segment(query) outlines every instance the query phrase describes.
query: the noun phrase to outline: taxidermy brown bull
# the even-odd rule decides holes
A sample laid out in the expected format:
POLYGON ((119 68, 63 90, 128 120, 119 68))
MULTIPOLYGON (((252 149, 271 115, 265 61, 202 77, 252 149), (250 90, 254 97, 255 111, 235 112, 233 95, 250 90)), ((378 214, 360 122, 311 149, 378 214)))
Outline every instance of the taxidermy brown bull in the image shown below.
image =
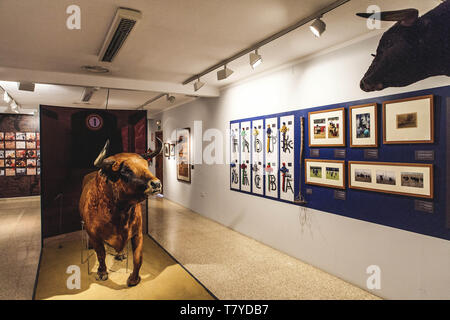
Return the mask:
POLYGON ((383 89, 389 87, 403 87, 432 76, 443 75, 450 76, 450 1, 447 0, 421 17, 417 17, 419 13, 417 9, 409 9, 396 11, 382 12, 378 14, 364 13, 357 13, 361 17, 368 18, 373 16, 383 21, 397 21, 397 23, 384 33, 381 39, 373 62, 364 76, 360 83, 361 89, 367 92, 383 89))
POLYGON ((162 143, 158 138, 158 146, 156 151, 142 155, 131 153, 121 153, 106 158, 107 150, 109 146, 109 139, 94 163, 100 170, 87 175, 83 178, 83 189, 79 204, 80 215, 85 224, 85 228, 89 237, 89 241, 96 253, 99 264, 97 275, 97 280, 108 280, 108 275, 105 260, 105 243, 111 246, 120 254, 131 239, 133 255, 133 271, 127 281, 127 286, 136 286, 140 281, 139 271, 143 260, 142 249, 143 244, 141 203, 148 195, 159 193, 161 189, 161 183, 148 169, 148 160, 159 154, 162 148, 162 143))

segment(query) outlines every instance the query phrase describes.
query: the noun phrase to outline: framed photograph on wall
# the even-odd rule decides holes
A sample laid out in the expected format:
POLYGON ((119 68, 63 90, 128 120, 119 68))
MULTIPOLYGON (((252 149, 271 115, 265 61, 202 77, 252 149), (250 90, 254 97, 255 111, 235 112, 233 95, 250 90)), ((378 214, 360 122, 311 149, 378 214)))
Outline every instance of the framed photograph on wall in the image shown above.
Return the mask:
POLYGON ((338 108, 329 110, 309 112, 308 117, 309 147, 343 147, 346 145, 345 130, 345 108, 338 108))
POLYGON ((170 156, 169 143, 164 143, 164 155, 165 157, 169 157, 170 156))
POLYGON ((178 180, 191 183, 191 172, 190 149, 190 128, 185 128, 183 129, 177 129, 176 134, 176 158, 177 178, 178 180))
POLYGON ((170 151, 169 153, 171 158, 172 157, 175 158, 175 144, 170 144, 170 148, 169 146, 170 151))
POLYGON ((325 160, 309 159, 305 159, 305 182, 306 184, 322 186, 340 189, 346 189, 345 182, 345 161, 341 160, 325 160))
POLYGON ((422 143, 434 143, 434 98, 432 94, 426 96, 416 97, 391 101, 387 101, 383 103, 383 144, 399 144, 422 143))
POLYGON ((378 134, 377 111, 377 104, 375 103, 362 105, 354 106, 349 107, 350 113, 349 117, 350 138, 350 147, 356 148, 358 147, 362 148, 365 147, 370 148, 374 148, 378 147, 378 134))
POLYGON ((433 199, 433 164, 403 163, 370 162, 358 161, 349 161, 349 188, 356 189, 411 196, 433 199))

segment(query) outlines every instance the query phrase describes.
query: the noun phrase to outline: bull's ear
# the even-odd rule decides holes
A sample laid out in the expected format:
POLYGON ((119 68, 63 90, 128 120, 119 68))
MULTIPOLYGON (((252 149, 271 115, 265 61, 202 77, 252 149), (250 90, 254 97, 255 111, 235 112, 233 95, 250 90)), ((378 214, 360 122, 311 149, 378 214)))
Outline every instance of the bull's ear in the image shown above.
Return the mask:
POLYGON ((115 160, 109 159, 105 159, 102 163, 101 170, 101 174, 105 175, 108 179, 114 182, 116 182, 120 176, 120 168, 122 167, 123 163, 119 165, 117 164, 115 160), (116 167, 119 166, 119 169, 116 167))
POLYGON ((376 13, 357 13, 356 15, 360 17, 367 18, 371 18, 383 21, 399 21, 402 25, 406 26, 410 26, 414 24, 418 18, 420 12, 416 9, 406 9, 402 10, 392 11, 387 11, 376 13))

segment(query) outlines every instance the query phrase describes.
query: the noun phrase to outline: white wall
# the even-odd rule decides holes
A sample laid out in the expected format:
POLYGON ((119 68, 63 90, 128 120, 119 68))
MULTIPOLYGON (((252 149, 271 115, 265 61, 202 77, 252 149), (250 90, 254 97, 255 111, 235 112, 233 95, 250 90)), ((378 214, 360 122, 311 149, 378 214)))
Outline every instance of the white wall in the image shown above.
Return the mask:
MULTIPOLYGON (((166 197, 235 230, 366 289, 366 267, 375 264, 381 268, 381 290, 371 290, 376 295, 392 299, 443 298, 450 299, 450 242, 414 233, 353 219, 230 191, 229 186, 229 167, 225 165, 196 165, 192 173, 192 183, 188 184, 176 181, 175 160, 164 160, 164 188, 166 197)), ((165 140, 169 138, 175 128, 190 127, 193 131, 193 120, 203 120, 203 131, 209 128, 227 129, 231 120, 319 106, 347 101, 441 86, 450 85, 449 78, 435 77, 405 88, 387 89, 380 93, 365 93, 359 89, 359 81, 372 60, 370 53, 375 52, 380 35, 348 46, 251 79, 225 89, 219 98, 204 98, 160 114, 165 140)), ((205 141, 203 148, 210 143, 205 141)))

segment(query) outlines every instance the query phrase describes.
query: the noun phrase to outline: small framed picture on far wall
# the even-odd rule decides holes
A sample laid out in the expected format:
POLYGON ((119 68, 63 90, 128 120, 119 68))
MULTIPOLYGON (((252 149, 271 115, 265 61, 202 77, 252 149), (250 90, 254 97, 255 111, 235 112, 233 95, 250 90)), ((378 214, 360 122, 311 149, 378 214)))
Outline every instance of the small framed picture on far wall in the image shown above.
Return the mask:
POLYGON ((175 157, 175 144, 170 144, 170 157, 176 158, 175 157))
POLYGON ((170 155, 170 144, 168 143, 164 143, 164 155, 165 157, 169 157, 170 155))

